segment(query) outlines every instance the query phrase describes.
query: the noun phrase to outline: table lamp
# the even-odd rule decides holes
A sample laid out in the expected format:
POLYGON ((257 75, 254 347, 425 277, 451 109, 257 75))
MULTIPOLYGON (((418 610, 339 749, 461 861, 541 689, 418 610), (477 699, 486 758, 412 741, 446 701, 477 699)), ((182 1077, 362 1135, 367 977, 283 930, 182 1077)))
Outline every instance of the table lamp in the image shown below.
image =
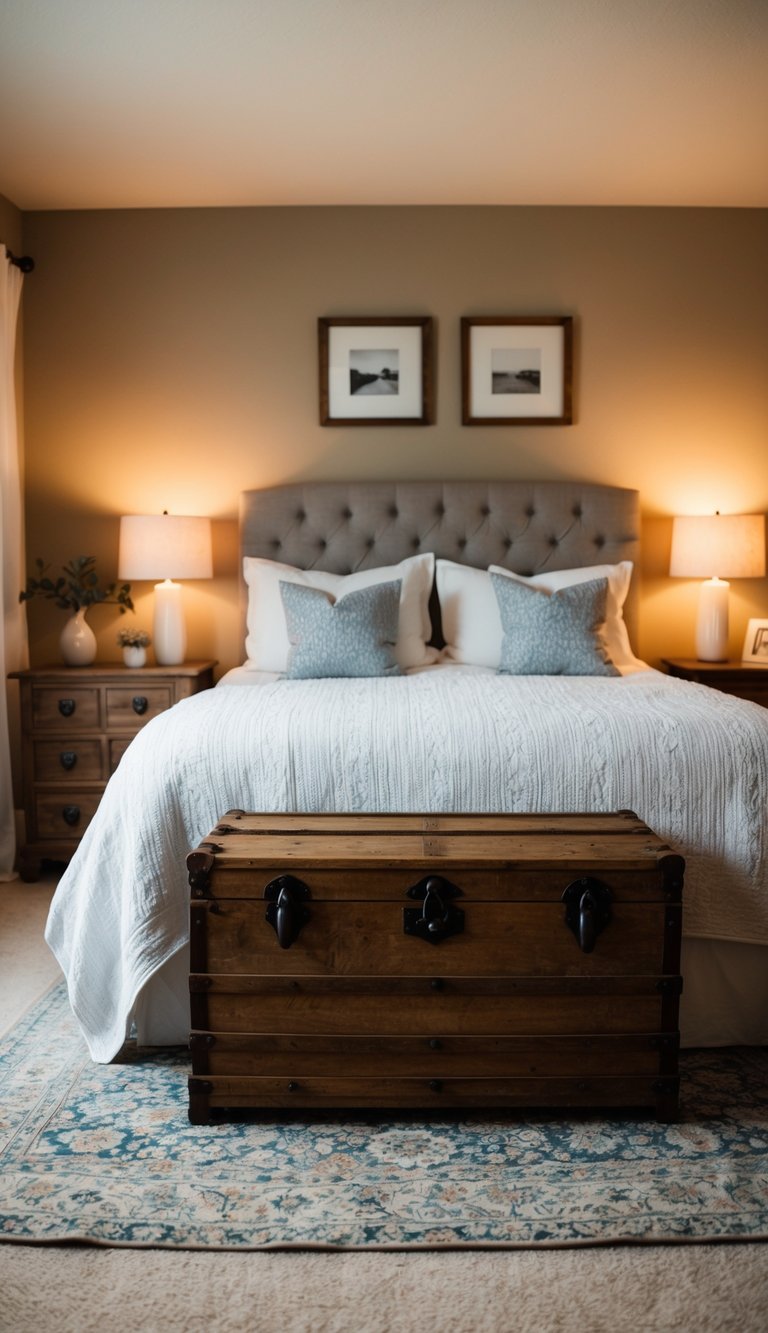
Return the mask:
POLYGON ((696 633, 696 653, 699 661, 726 661, 728 640, 728 605, 729 585, 726 579, 762 577, 765 573, 765 519, 763 514, 739 515, 715 515, 674 517, 669 575, 677 577, 701 577, 705 579, 701 587, 696 633))
POLYGON ((177 665, 184 661, 186 649, 186 636, 181 587, 174 579, 200 579, 212 577, 211 527, 209 518, 186 516, 172 516, 165 512, 161 515, 137 515, 123 516, 120 521, 118 577, 127 580, 162 580, 155 584, 153 638, 156 661, 161 665, 177 665))

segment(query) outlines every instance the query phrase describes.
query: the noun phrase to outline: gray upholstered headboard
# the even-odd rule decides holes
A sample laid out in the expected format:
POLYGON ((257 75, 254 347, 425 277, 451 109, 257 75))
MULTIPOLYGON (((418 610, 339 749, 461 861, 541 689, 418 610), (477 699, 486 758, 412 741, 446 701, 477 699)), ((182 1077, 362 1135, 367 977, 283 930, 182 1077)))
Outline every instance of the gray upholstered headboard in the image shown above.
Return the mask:
MULTIPOLYGON (((241 554, 276 560, 302 568, 316 568, 338 573, 396 563, 418 552, 434 551, 435 556, 482 568, 494 563, 524 575, 626 559, 637 561, 639 546, 639 506, 637 490, 567 481, 501 481, 309 482, 243 492, 241 499, 241 554)), ((635 627, 636 576, 625 613, 631 636, 635 627)))

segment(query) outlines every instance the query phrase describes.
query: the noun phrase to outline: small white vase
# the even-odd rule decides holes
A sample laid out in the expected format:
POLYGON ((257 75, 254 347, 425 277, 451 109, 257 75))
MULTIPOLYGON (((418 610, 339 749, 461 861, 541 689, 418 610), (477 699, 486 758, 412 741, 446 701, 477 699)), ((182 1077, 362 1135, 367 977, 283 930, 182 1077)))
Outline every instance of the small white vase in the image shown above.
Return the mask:
POLYGON ((86 666, 91 664, 96 657, 97 647, 96 637, 86 619, 86 608, 81 608, 68 619, 63 628, 59 640, 61 654, 66 666, 86 666))
POLYGON ((143 667, 146 662, 146 647, 138 645, 125 645, 122 650, 123 660, 126 667, 135 669, 143 667))

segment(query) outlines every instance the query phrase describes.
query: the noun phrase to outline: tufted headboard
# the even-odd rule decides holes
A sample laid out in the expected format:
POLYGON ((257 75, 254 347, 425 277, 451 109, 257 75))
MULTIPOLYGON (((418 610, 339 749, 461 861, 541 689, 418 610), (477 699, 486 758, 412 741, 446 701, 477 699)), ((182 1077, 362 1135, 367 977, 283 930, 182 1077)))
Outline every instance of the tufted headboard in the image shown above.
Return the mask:
MULTIPOLYGON (((276 560, 305 569, 314 568, 345 574, 360 569, 392 564, 419 552, 432 551, 439 557, 482 568, 494 563, 524 575, 626 559, 637 561, 639 546, 639 506, 637 490, 567 481, 501 481, 309 482, 243 492, 241 499, 241 554, 276 560)), ((624 612, 631 638, 635 623, 636 577, 624 612)), ((433 622, 440 636, 433 602, 433 622)))

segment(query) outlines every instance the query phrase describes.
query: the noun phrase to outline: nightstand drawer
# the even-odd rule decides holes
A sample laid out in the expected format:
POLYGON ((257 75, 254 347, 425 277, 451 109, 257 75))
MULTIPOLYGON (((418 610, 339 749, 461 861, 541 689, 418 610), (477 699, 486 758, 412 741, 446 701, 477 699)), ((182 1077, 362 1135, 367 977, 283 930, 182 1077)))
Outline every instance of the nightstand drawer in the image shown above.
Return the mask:
POLYGON ((152 718, 159 715, 170 707, 174 701, 172 687, 168 685, 140 687, 135 684, 125 687, 109 687, 106 692, 106 725, 108 730, 130 731, 137 730, 152 718))
POLYGON ((38 877, 42 859, 69 860, 96 810, 105 785, 118 766, 128 746, 146 722, 172 707, 176 702, 213 686, 214 661, 199 661, 170 666, 149 666, 131 669, 116 661, 77 668, 46 666, 10 674, 20 682, 22 741, 22 771, 26 839, 19 852, 19 867, 23 880, 32 881, 38 877))
POLYGON ((73 737, 70 743, 65 737, 58 740, 34 740, 34 780, 39 783, 74 783, 81 784, 85 781, 105 781, 108 775, 105 769, 104 747, 100 738, 82 739, 73 737))
POLYGON ((72 685, 73 687, 50 687, 38 686, 32 688, 32 722, 35 730, 82 732, 87 729, 100 730, 100 693, 98 689, 72 685))
POLYGON ((80 838, 97 809, 101 795, 101 791, 85 793, 74 791, 65 793, 59 792, 38 795, 35 802, 35 808, 38 838, 80 838))

